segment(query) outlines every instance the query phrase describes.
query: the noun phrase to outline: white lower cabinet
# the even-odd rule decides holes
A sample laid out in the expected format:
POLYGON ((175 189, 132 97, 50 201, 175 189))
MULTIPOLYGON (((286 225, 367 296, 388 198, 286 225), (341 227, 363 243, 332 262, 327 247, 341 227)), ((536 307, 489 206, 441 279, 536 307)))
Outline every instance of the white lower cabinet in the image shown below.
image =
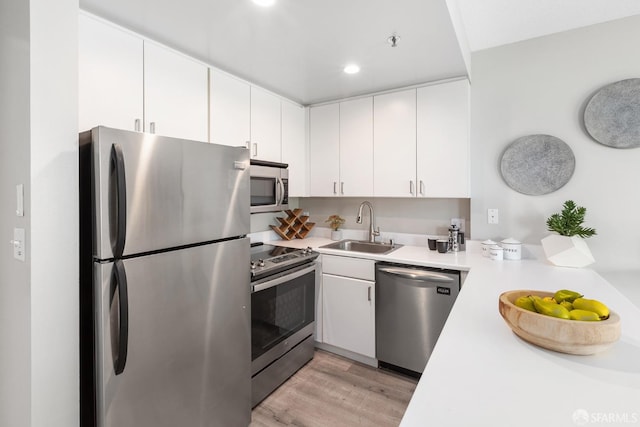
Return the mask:
POLYGON ((322 293, 322 340, 326 344, 375 359, 375 298, 374 261, 353 258, 323 255, 322 293))

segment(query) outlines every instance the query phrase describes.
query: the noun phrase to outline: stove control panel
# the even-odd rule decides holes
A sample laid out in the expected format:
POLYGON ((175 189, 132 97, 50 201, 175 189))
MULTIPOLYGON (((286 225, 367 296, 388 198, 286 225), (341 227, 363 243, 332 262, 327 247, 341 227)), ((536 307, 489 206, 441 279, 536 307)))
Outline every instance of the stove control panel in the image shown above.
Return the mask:
POLYGON ((287 249, 288 253, 280 254, 274 256, 256 259, 251 260, 250 265, 251 274, 254 279, 259 276, 262 277, 291 268, 304 263, 310 262, 318 256, 319 254, 310 247, 300 249, 287 249))

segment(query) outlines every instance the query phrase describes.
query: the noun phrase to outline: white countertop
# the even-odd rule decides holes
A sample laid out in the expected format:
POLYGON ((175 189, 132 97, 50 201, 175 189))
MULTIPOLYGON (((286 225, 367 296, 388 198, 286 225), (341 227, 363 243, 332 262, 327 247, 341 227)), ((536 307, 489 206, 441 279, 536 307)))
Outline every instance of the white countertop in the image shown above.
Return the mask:
POLYGON ((455 253, 449 253, 441 254, 436 251, 430 251, 425 247, 405 245, 386 255, 352 252, 347 252, 343 250, 329 249, 320 247, 335 242, 329 239, 320 237, 311 237, 303 239, 295 239, 290 241, 280 240, 265 242, 265 243, 274 245, 298 248, 302 248, 311 247, 321 253, 359 258, 363 258, 376 260, 442 268, 448 268, 466 271, 470 269, 470 258, 466 251, 455 253))
MULTIPOLYGON (((466 280, 402 420, 401 426, 510 426, 640 425, 640 309, 593 270, 555 267, 547 262, 535 246, 526 248, 525 259, 518 261, 493 261, 481 256, 478 242, 468 241, 467 251, 456 254, 440 254, 425 247, 405 246, 387 255, 347 254, 351 256, 428 266, 470 270, 466 280), (498 309, 498 297, 502 292, 515 289, 530 289, 554 291, 560 289, 574 289, 603 302, 620 315, 622 323, 622 338, 609 350, 592 356, 572 356, 545 350, 525 342, 513 334, 500 315, 498 309)), ((302 240, 268 242, 284 246, 317 248, 332 241, 316 237, 302 240)), ((346 255, 344 251, 321 249, 321 253, 346 255)))

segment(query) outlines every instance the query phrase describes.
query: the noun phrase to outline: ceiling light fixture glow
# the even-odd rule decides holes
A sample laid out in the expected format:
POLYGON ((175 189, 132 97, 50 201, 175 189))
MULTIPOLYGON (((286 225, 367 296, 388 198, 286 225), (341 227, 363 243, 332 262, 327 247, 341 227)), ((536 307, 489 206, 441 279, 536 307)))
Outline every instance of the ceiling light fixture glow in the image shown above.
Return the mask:
POLYGON ((344 72, 348 74, 355 74, 359 72, 360 71, 360 67, 356 64, 350 64, 344 67, 344 72))
POLYGON ((253 0, 254 3, 260 6, 265 7, 269 7, 274 5, 275 4, 275 0, 253 0))

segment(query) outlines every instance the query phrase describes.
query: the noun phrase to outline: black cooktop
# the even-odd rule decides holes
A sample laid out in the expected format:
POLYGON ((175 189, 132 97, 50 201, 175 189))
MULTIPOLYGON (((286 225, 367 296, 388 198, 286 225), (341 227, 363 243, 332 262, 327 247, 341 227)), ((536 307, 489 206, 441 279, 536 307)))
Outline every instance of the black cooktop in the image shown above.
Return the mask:
POLYGON ((283 255, 295 252, 301 250, 296 248, 281 247, 277 246, 260 244, 261 245, 251 246, 251 261, 257 261, 260 259, 266 260, 283 255))

